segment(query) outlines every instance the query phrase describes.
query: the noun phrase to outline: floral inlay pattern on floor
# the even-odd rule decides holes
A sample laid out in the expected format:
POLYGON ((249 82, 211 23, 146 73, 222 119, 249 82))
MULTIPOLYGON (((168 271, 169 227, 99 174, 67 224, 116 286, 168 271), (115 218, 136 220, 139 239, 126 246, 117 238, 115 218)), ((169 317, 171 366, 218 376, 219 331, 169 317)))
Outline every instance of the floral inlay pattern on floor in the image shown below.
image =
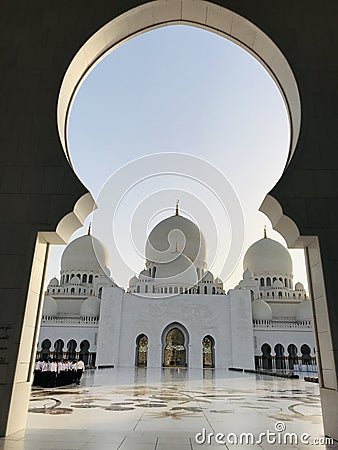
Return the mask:
POLYGON ((148 414, 152 418, 171 418, 175 420, 208 413, 215 414, 233 414, 240 409, 255 410, 273 419, 289 422, 296 419, 315 424, 321 423, 321 413, 319 399, 319 395, 313 395, 312 391, 295 389, 287 390, 279 390, 261 389, 257 390, 247 389, 240 392, 230 388, 224 388, 212 386, 190 389, 174 385, 160 386, 149 386, 138 385, 134 386, 122 386, 118 388, 104 387, 93 388, 89 390, 84 388, 65 389, 33 390, 30 405, 29 412, 33 413, 57 415, 62 414, 73 414, 79 409, 99 409, 110 412, 122 412, 135 410, 139 408, 157 410, 162 409, 148 414), (281 401, 285 402, 285 408, 281 407, 281 401))

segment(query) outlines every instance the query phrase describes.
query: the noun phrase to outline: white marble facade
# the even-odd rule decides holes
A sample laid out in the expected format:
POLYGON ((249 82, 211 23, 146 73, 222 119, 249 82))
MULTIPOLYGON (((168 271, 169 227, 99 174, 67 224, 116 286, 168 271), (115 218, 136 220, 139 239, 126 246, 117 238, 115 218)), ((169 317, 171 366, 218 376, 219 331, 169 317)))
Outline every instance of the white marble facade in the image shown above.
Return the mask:
POLYGON ((76 358, 82 356, 88 365, 103 367, 127 367, 140 366, 155 367, 170 366, 227 368, 231 367, 250 368, 257 367, 283 369, 293 369, 297 365, 313 366, 315 362, 311 304, 301 283, 293 284, 292 261, 289 253, 285 247, 265 235, 247 250, 243 264, 243 278, 235 288, 225 292, 222 281, 214 276, 207 268, 207 243, 196 224, 182 216, 177 213, 160 222, 151 232, 146 243, 146 268, 137 276, 131 277, 127 291, 117 285, 110 276, 109 255, 99 240, 88 234, 74 240, 66 247, 61 260, 60 280, 53 278, 49 283, 46 294, 38 347, 38 357, 48 356, 76 358))

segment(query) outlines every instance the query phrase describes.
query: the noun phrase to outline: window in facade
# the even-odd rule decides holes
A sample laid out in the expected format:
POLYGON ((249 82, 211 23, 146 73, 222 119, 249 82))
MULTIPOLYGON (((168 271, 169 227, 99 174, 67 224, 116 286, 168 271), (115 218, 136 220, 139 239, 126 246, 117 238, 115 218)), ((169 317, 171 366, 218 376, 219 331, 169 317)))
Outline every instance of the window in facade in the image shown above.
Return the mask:
POLYGON ((167 334, 165 339, 164 362, 164 367, 186 367, 186 357, 185 338, 183 333, 180 329, 175 327, 170 330, 167 334))
POLYGON ((144 334, 142 334, 137 337, 136 342, 136 366, 139 367, 147 367, 148 344, 148 337, 144 334))
POLYGON ((205 336, 202 341, 203 361, 203 368, 214 368, 214 339, 210 336, 205 336))

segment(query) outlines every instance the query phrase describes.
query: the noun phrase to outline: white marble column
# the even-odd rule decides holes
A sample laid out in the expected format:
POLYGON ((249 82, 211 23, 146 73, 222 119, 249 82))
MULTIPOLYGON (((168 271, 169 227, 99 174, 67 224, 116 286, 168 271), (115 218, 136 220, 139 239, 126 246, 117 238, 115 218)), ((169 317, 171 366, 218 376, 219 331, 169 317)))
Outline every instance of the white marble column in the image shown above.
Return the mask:
POLYGON ((337 363, 335 363, 335 354, 330 326, 325 286, 318 238, 314 238, 305 250, 311 301, 312 301, 313 319, 316 344, 316 356, 319 375, 323 420, 325 427, 324 432, 338 441, 338 397, 337 374, 337 363))
POLYGON ((39 235, 36 242, 26 305, 21 316, 16 302, 10 301, 1 309, 0 330, 0 396, 1 402, 0 425, 0 435, 11 434, 26 427, 27 408, 31 387, 31 380, 34 367, 36 348, 40 325, 43 302, 43 286, 48 254, 48 245, 39 235))

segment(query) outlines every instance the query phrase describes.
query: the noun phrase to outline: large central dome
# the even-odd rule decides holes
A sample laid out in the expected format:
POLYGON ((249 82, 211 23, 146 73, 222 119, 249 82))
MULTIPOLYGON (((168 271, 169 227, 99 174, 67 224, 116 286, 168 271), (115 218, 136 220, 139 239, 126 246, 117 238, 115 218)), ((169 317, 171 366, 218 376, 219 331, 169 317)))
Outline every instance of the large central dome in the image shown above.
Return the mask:
POLYGON ((162 221, 156 225, 149 235, 145 248, 146 258, 148 262, 159 263, 166 263, 171 261, 177 257, 177 252, 184 255, 197 265, 206 265, 207 249, 205 239, 198 226, 188 219, 179 215, 174 215, 162 221))

